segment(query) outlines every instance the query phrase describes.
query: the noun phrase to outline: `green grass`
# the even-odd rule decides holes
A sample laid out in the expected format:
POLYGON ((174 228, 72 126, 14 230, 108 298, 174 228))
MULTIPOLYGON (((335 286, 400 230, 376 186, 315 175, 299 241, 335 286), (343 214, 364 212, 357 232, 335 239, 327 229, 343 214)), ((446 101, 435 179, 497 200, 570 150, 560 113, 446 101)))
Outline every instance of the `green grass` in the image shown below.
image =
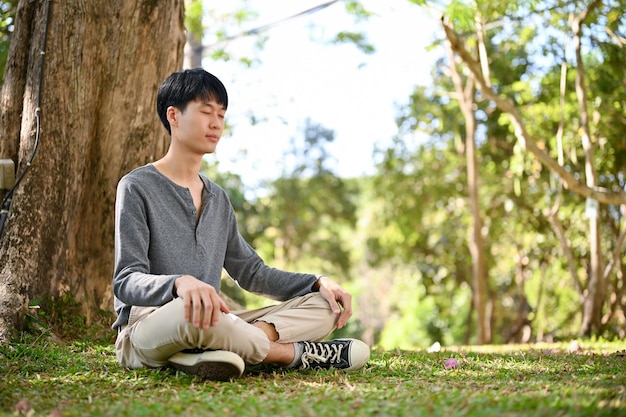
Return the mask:
POLYGON ((568 354, 568 344, 444 348, 441 352, 373 350, 370 362, 364 369, 350 373, 335 371, 315 371, 301 372, 261 367, 249 369, 241 379, 226 383, 207 381, 169 369, 143 370, 126 370, 117 365, 112 343, 82 342, 61 343, 26 335, 9 346, 0 346, 0 415, 15 416, 17 403, 24 399, 32 406, 31 416, 237 416, 442 416, 611 416, 626 415, 626 357, 615 353, 626 348, 623 342, 581 342, 582 350, 568 354), (457 369, 447 369, 444 362, 452 357, 458 360, 457 369))

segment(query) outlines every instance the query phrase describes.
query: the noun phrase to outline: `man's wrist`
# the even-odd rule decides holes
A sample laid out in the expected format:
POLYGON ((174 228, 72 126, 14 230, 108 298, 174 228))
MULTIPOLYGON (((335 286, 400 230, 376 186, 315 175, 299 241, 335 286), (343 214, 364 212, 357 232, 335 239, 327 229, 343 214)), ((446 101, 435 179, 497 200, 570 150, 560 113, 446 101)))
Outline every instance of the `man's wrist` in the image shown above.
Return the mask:
POLYGON ((174 298, 176 298, 178 297, 177 292, 177 280, 182 277, 182 275, 178 275, 180 276, 175 277, 172 282, 172 294, 174 298))
POLYGON ((320 288, 320 280, 323 278, 328 278, 326 275, 322 274, 318 275, 317 274, 317 279, 311 288, 312 292, 318 292, 320 288))

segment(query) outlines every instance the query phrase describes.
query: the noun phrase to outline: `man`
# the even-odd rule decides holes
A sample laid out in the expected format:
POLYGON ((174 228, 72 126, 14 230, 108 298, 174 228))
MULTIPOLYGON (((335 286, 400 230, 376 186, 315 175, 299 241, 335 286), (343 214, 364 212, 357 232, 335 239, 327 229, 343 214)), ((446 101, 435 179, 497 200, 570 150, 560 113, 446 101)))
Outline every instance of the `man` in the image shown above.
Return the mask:
POLYGON ((157 114, 171 137, 168 153, 160 160, 134 170, 122 178, 118 185, 116 204, 114 294, 117 319, 113 325, 118 331, 116 349, 118 361, 128 368, 170 366, 211 379, 226 380, 242 375, 246 364, 266 363, 303 369, 317 368, 360 369, 369 360, 370 350, 366 344, 356 339, 344 339, 322 342, 334 329, 343 327, 352 314, 351 295, 327 276, 288 272, 268 267, 240 235, 231 203, 223 190, 199 172, 203 156, 214 152, 223 132, 228 100, 226 89, 216 77, 201 68, 172 73, 162 84, 157 95, 157 114), (231 312, 219 294, 222 268, 244 289, 283 302, 277 305, 260 309, 231 312))

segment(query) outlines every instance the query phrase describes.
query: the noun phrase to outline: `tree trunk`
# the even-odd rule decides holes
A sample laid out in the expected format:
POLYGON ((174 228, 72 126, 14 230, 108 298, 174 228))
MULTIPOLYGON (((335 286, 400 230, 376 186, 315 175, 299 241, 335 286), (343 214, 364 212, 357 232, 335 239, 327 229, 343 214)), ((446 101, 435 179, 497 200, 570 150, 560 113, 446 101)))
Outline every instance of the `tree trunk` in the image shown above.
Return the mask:
POLYGON ((475 78, 471 73, 464 83, 457 67, 451 45, 446 42, 448 58, 450 62, 450 73, 455 89, 455 95, 458 99, 465 123, 465 148, 468 182, 468 198, 471 211, 472 226, 467 240, 472 260, 472 277, 473 307, 476 314, 476 324, 477 344, 491 343, 491 321, 488 312, 489 295, 488 286, 488 273, 484 250, 484 240, 482 234, 483 223, 480 211, 479 196, 479 176, 478 172, 475 141, 476 125, 476 119, 474 109, 475 78))
MULTIPOLYGON (((605 282, 603 272, 603 258, 600 235, 600 220, 598 202, 588 198, 587 203, 589 222, 589 253, 590 257, 587 293, 584 301, 581 334, 587 336, 598 333, 602 325, 602 316, 605 299, 605 282)), ((587 92, 585 82, 585 73, 582 55, 582 32, 585 19, 601 2, 596 0, 572 20, 572 31, 576 54, 576 94, 580 110, 581 140, 585 156, 585 173, 586 185, 590 188, 594 188, 597 183, 597 175, 594 163, 594 148, 589 120, 589 113, 587 103, 587 92)))
POLYGON ((7 74, 25 74, 21 85, 7 85, 6 78, 1 95, 3 128, 0 132, 0 158, 11 158, 19 161, 18 173, 22 171, 33 150, 36 133, 35 109, 39 106, 41 118, 41 137, 37 157, 15 193, 0 246, 0 343, 8 342, 12 328, 19 327, 25 309, 32 298, 69 293, 83 304, 86 315, 95 308, 112 309, 111 279, 113 264, 113 234, 115 189, 119 178, 134 167, 161 156, 166 148, 167 136, 155 113, 155 95, 160 82, 182 64, 184 43, 183 0, 116 0, 108 2, 40 1, 21 0, 18 7, 16 33, 28 32, 30 36, 16 36, 11 46, 7 74), (49 22, 41 86, 39 82, 42 42, 46 28, 46 7, 50 7, 49 22), (11 147, 14 132, 19 132, 18 148, 11 147), (20 51, 29 51, 26 59, 19 59, 20 51), (20 117, 14 117, 15 107, 19 108, 20 117), (5 108, 4 103, 20 103, 5 108))
POLYGON ((186 37, 186 42, 184 50, 184 68, 197 68, 202 66, 202 62, 204 51, 204 47, 200 38, 200 41, 195 34, 187 32, 186 37))
POLYGON ((474 303, 477 316, 477 344, 491 343, 491 331, 490 320, 487 307, 489 301, 488 292, 488 278, 484 250, 484 243, 482 235, 483 225, 479 201, 479 177, 477 169, 477 162, 475 144, 475 123, 474 112, 465 115, 466 131, 466 153, 469 200, 471 211, 472 225, 468 241, 472 262, 474 303))

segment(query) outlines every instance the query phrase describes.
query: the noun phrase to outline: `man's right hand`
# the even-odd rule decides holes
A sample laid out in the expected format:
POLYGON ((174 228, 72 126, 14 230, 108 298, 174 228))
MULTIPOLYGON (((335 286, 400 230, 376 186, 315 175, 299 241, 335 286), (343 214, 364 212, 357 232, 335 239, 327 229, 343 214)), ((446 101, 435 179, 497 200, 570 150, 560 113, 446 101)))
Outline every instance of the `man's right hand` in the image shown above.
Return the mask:
POLYGON ((190 275, 183 275, 175 280, 174 284, 174 288, 178 296, 183 299, 185 311, 185 320, 191 323, 198 328, 208 329, 211 326, 217 325, 221 313, 229 313, 230 311, 227 305, 219 296, 215 288, 210 285, 205 283, 190 275))

